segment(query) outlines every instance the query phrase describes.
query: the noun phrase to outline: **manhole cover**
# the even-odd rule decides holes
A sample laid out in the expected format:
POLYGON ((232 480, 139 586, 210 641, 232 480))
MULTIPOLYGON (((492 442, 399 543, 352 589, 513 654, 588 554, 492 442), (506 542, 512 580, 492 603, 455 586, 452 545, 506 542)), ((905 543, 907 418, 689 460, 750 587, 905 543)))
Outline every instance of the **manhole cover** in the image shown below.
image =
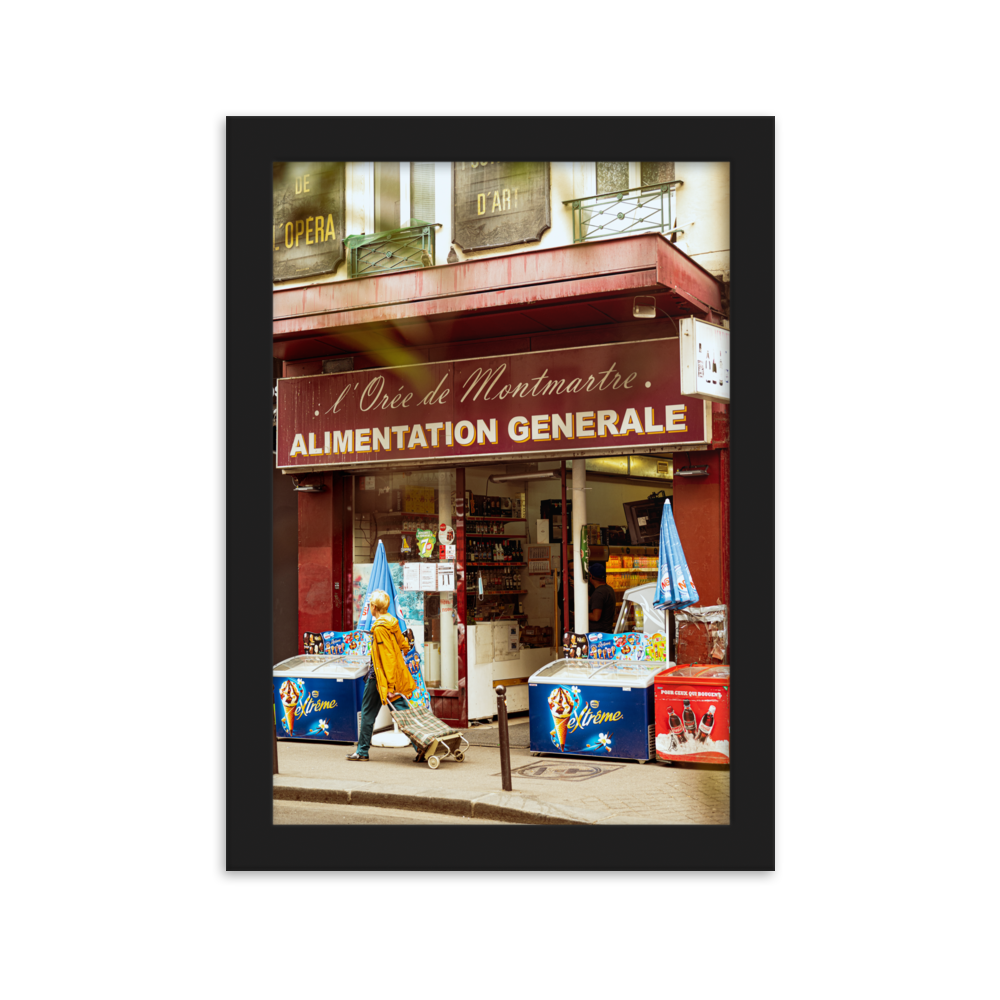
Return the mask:
POLYGON ((527 777, 566 781, 581 781, 596 777, 619 769, 625 765, 604 765, 580 763, 535 763, 514 770, 510 773, 527 777))

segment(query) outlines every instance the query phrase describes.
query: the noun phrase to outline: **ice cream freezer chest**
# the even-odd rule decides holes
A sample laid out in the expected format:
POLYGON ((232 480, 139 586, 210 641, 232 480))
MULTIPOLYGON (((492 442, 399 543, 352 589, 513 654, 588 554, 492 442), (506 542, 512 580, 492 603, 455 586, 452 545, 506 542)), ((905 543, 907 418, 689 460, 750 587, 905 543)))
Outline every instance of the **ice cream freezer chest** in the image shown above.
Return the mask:
POLYGON ((723 664, 682 664, 659 672, 655 678, 655 756, 658 760, 729 764, 730 757, 730 666, 723 664))
POLYGON ((654 759, 653 685, 656 674, 644 663, 573 658, 556 660, 529 677, 530 750, 534 753, 553 753, 639 760, 654 759))
POLYGON ((273 667, 273 694, 276 730, 279 738, 311 739, 354 743, 358 738, 361 709, 367 664, 357 658, 340 655, 298 655, 285 660, 273 667))

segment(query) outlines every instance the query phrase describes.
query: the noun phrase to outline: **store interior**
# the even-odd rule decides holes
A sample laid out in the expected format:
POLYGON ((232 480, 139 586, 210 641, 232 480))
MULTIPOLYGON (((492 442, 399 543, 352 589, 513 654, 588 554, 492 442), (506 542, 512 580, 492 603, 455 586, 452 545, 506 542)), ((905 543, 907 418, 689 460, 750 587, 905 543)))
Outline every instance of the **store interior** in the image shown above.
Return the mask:
MULTIPOLYGON (((477 716, 475 690, 484 692, 478 699, 485 706, 496 683, 518 686, 535 667, 535 660, 551 659, 564 631, 590 631, 588 623, 576 630, 571 599, 569 626, 563 620, 561 530, 561 463, 557 461, 468 466, 464 471, 466 560, 465 564, 466 624, 471 627, 468 666, 480 666, 481 683, 470 678, 470 718, 477 716)), ((400 597, 401 611, 416 636, 428 688, 454 689, 458 684, 457 650, 459 625, 455 592, 409 589, 403 585, 406 564, 435 562, 441 559, 439 528, 455 525, 456 473, 453 469, 417 469, 354 477, 354 622, 359 619, 378 540, 383 541, 400 597)), ((603 561, 620 609, 624 590, 656 580, 658 521, 643 515, 647 503, 658 512, 673 493, 673 457, 644 455, 586 459, 586 518, 590 560, 603 561)), ((570 581, 576 549, 572 539, 572 460, 566 460, 566 483, 570 581)), ((624 628, 642 628, 631 616, 624 628)), ((507 702, 516 711, 517 691, 507 702)))

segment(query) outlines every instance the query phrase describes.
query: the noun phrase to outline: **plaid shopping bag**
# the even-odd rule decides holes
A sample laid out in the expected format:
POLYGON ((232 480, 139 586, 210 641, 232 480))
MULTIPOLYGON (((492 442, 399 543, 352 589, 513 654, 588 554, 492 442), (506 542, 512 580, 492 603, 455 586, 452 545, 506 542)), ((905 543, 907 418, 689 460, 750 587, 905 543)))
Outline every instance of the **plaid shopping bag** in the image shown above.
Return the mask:
POLYGON ((451 735, 460 734, 460 731, 448 726, 435 716, 428 708, 411 702, 407 709, 397 709, 389 705, 391 715, 401 731, 421 749, 427 748, 433 740, 451 735))

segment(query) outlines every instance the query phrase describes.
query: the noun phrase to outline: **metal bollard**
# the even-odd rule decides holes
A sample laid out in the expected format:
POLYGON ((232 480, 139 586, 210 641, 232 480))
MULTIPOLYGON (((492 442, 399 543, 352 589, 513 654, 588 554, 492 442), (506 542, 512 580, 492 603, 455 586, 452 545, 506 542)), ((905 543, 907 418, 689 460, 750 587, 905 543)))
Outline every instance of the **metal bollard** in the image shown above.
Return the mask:
POLYGON ((507 714, 505 698, 506 689, 503 685, 499 685, 495 688, 497 696, 497 709, 500 744, 502 787, 504 791, 512 791, 508 726, 507 714))

